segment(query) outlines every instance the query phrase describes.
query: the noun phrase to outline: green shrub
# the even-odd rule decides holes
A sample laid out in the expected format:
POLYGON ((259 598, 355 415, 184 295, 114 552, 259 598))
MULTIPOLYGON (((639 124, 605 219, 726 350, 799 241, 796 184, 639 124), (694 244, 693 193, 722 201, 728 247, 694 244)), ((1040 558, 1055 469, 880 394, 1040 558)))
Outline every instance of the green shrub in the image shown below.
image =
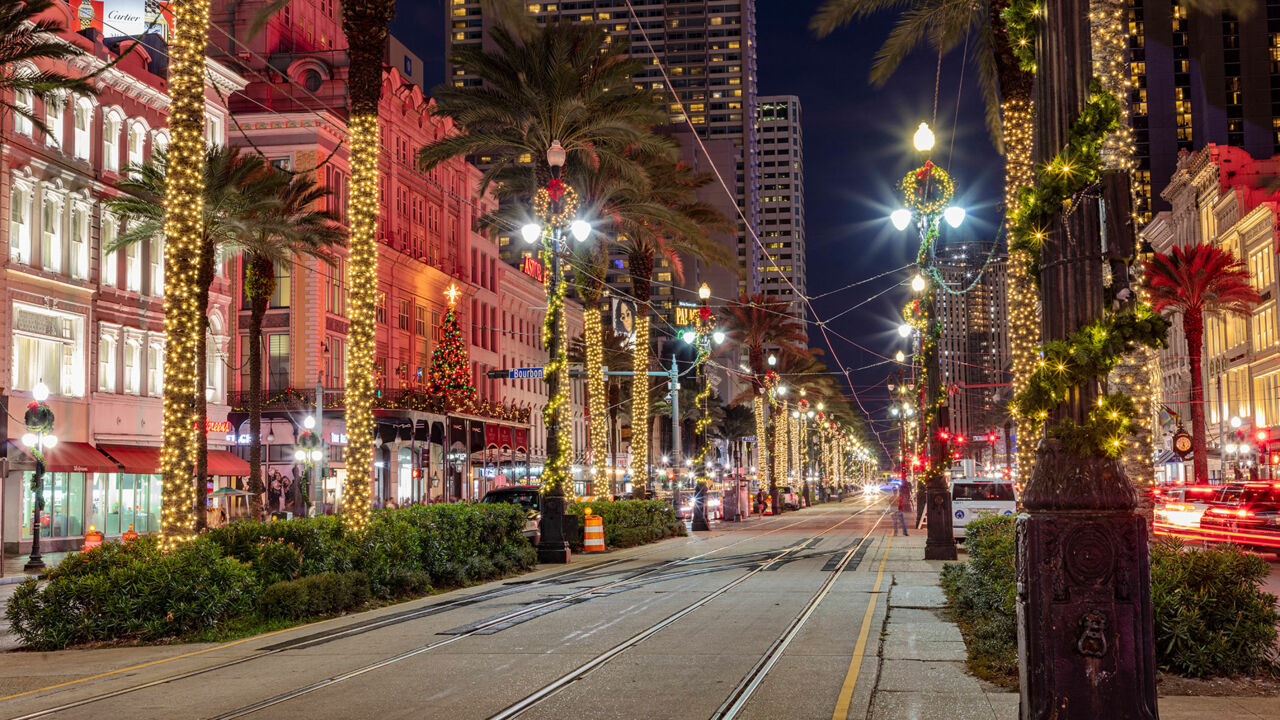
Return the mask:
POLYGON ((279 582, 297 578, 301 571, 301 553, 292 545, 284 541, 271 539, 263 539, 255 545, 250 556, 249 562, 263 587, 279 582))
POLYGON ((971 668, 981 677, 1004 684, 1015 681, 1017 674, 1016 598, 1015 594, 1013 517, 993 516, 972 521, 966 527, 966 546, 969 562, 944 566, 940 581, 951 606, 952 612, 965 637, 971 668))
MULTIPOLYGON (((1198 549, 1185 547, 1179 542, 1162 540, 1151 547, 1151 584, 1157 664, 1161 669, 1191 677, 1255 674, 1270 665, 1280 617, 1276 610, 1276 597, 1262 591, 1261 584, 1271 570, 1268 561, 1232 546, 1198 549)), ((1014 563, 1014 520, 1008 516, 976 520, 966 527, 969 561, 945 566, 940 580, 966 641, 971 666, 979 675, 1016 679, 1017 649, 1014 563)))
POLYGON ((343 573, 320 573, 295 580, 278 582, 266 588, 262 593, 259 603, 260 610, 265 617, 299 619, 333 614, 346 611, 364 604, 370 597, 368 575, 355 571, 343 573))
POLYGON ((70 554, 49 576, 49 584, 38 587, 33 580, 17 589, 6 612, 11 626, 26 646, 48 649, 92 641, 145 640, 190 635, 260 611, 266 617, 294 619, 341 612, 364 603, 371 596, 389 598, 428 593, 432 586, 460 586, 535 566, 537 556, 523 533, 525 514, 513 505, 455 504, 376 511, 365 532, 351 533, 338 517, 300 518, 286 521, 236 522, 213 530, 171 552, 161 552, 155 538, 144 537, 127 544, 107 543, 92 551, 70 554))
POLYGON ((12 630, 26 647, 48 650, 94 641, 157 640, 215 627, 253 611, 259 581, 250 567, 224 555, 217 545, 201 538, 168 552, 160 551, 156 537, 142 537, 128 543, 106 543, 95 549, 71 555, 47 574, 47 583, 41 588, 33 578, 23 582, 11 597, 5 613, 12 630))
POLYGON ((1229 545, 1206 550, 1186 548, 1176 541, 1160 541, 1153 546, 1151 579, 1155 624, 1157 663, 1164 670, 1191 677, 1222 676, 1256 673, 1267 666, 1276 641, 1280 615, 1276 610, 1276 597, 1261 590, 1261 584, 1270 572, 1270 564, 1262 558, 1229 545))
POLYGON ((592 513, 603 517, 605 542, 608 547, 625 548, 670 537, 685 535, 684 524, 679 521, 671 504, 663 500, 623 500, 619 501, 595 501, 588 503, 571 503, 566 511, 572 515, 583 516, 587 507, 592 508, 592 513))

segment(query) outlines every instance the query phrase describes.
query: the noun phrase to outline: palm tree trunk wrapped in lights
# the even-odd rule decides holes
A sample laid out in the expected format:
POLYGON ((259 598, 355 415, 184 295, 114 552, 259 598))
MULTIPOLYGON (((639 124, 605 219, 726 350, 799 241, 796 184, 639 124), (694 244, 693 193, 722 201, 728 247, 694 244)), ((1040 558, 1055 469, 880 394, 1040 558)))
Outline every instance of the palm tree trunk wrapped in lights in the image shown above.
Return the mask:
POLYGON ((380 146, 378 112, 381 97, 383 62, 389 24, 395 12, 395 0, 346 0, 342 5, 342 24, 349 46, 349 116, 351 177, 349 186, 350 236, 349 350, 345 384, 346 419, 349 442, 346 451, 347 474, 342 499, 343 514, 352 529, 363 529, 370 516, 370 473, 372 468, 375 328, 378 293, 377 283, 378 269, 377 230, 379 206, 379 175, 378 162, 380 146))
POLYGON ((766 433, 765 404, 762 396, 758 393, 753 399, 753 410, 756 439, 756 464, 762 487, 770 485, 771 470, 766 433))
POLYGON ((161 458, 162 492, 161 531, 163 545, 172 547, 194 536, 194 507, 193 464, 191 435, 196 406, 195 374, 197 334, 204 332, 195 296, 202 249, 205 146, 204 141, 206 44, 209 20, 210 0, 191 0, 173 5, 174 31, 170 47, 169 84, 170 175, 165 198, 165 369, 161 458))
POLYGON ((771 495, 776 496, 779 485, 785 483, 788 470, 788 453, 789 443, 787 429, 789 422, 788 402, 784 400, 775 406, 774 425, 774 455, 775 465, 770 487, 771 495))
POLYGON ((648 473, 649 438, 649 414, 648 410, 650 401, 648 372, 649 364, 650 321, 647 304, 637 308, 635 323, 631 410, 632 421, 631 454, 631 474, 634 491, 636 498, 642 498, 647 487, 648 473))

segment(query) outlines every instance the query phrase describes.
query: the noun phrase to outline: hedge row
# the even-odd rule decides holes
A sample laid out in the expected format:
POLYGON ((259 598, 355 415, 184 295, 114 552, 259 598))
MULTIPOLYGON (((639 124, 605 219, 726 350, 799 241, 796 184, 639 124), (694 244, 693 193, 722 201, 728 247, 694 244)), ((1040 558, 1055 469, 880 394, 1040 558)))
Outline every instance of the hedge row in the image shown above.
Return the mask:
POLYGON ((269 522, 238 522, 212 531, 171 551, 162 551, 156 538, 142 537, 128 543, 107 543, 86 552, 70 555, 48 573, 43 587, 34 579, 25 580, 12 595, 5 613, 11 628, 25 646, 52 650, 92 641, 153 640, 185 636, 252 616, 302 618, 344 611, 359 606, 372 597, 387 598, 423 594, 434 585, 455 586, 534 566, 537 557, 522 532, 526 517, 516 506, 456 504, 376 511, 365 532, 350 533, 338 517, 322 517, 269 522))
POLYGON ((626 548, 670 537, 686 535, 685 526, 679 519, 670 503, 663 500, 622 500, 618 501, 603 501, 571 503, 567 511, 570 515, 585 516, 585 510, 589 507, 594 515, 599 515, 603 518, 605 542, 607 547, 626 548))
MULTIPOLYGON (((1230 545, 1198 550, 1175 541, 1163 540, 1153 544, 1151 552, 1151 583, 1157 665, 1163 670, 1189 677, 1252 675, 1272 664, 1280 615, 1276 609, 1276 597, 1260 589, 1271 568, 1266 560, 1230 545)), ((941 583, 964 633, 971 665, 979 676, 1017 682, 1017 650, 1014 560, 1014 520, 1009 517, 994 517, 971 522, 966 528, 969 561, 944 567, 941 583)))

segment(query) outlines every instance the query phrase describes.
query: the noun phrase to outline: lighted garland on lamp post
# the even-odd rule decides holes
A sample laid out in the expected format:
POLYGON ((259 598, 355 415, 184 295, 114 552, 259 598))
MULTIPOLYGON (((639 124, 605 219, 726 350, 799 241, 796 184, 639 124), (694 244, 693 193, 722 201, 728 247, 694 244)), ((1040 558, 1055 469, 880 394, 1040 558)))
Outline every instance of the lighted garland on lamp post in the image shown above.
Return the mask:
POLYGON ((694 531, 706 531, 711 529, 707 516, 706 500, 709 478, 704 463, 710 447, 704 432, 711 421, 709 403, 712 388, 705 374, 705 364, 711 353, 713 344, 722 344, 725 338, 724 332, 715 328, 715 318, 707 303, 711 293, 710 287, 703 283, 699 289, 701 303, 694 330, 686 330, 682 336, 685 343, 694 346, 696 353, 694 364, 700 388, 693 404, 700 409, 701 413, 695 426, 695 440, 700 446, 692 461, 697 477, 693 505, 693 514, 691 526, 694 531))
POLYGON ((209 23, 210 0, 193 0, 173 4, 174 27, 169 49, 169 165, 165 196, 164 255, 165 368, 160 471, 162 476, 161 544, 168 549, 193 538, 195 529, 192 438, 197 402, 196 372, 198 336, 203 333, 202 310, 196 302, 204 220, 205 110, 204 103, 207 35, 209 23))
POLYGON ((564 303, 565 291, 562 262, 568 251, 568 234, 581 243, 588 238, 592 230, 590 224, 576 217, 579 202, 576 191, 558 177, 566 159, 566 152, 558 140, 552 143, 546 155, 552 176, 546 187, 539 189, 533 200, 533 210, 543 224, 529 223, 520 228, 525 243, 541 242, 541 254, 544 265, 551 268, 544 281, 548 304, 543 325, 543 342, 550 355, 544 374, 548 389, 548 400, 543 412, 546 434, 547 457, 542 478, 541 514, 538 553, 540 562, 568 563, 570 555, 563 528, 566 506, 566 489, 569 479, 571 451, 570 387, 567 375, 566 322, 564 303))
MULTIPOLYGON (((952 524, 951 495, 946 471, 949 464, 947 444, 948 411, 942 384, 938 346, 941 330, 936 318, 936 291, 922 282, 923 297, 908 306, 910 313, 903 337, 909 336, 913 329, 921 333, 920 349, 925 378, 923 400, 921 405, 923 428, 928 444, 928 460, 924 470, 925 498, 928 517, 928 536, 925 548, 925 560, 956 560, 957 553, 952 524)), ((922 167, 908 174, 901 183, 905 207, 892 213, 891 219, 896 229, 905 230, 914 222, 920 237, 917 264, 918 276, 939 280, 934 264, 936 245, 942 220, 955 229, 964 221, 964 209, 950 204, 954 195, 954 185, 948 174, 928 159, 922 167)), ((917 152, 928 153, 934 145, 934 135, 926 123, 921 123, 912 140, 917 152)))

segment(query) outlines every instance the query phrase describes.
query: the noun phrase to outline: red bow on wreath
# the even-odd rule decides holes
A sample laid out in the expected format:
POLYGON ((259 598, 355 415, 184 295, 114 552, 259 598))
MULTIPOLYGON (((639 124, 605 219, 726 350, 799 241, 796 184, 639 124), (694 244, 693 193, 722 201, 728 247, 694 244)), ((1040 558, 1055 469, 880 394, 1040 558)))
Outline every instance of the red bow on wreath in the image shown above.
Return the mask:
POLYGON ((702 306, 699 311, 699 316, 702 321, 709 321, 712 317, 712 313, 708 306, 702 306))
POLYGON ((559 202, 564 195, 566 187, 565 183, 558 178, 550 180, 547 186, 547 190, 550 197, 554 202, 559 202))
POLYGON ((925 181, 930 176, 932 168, 934 167, 931 161, 926 161, 923 167, 916 171, 916 177, 918 181, 925 181))

